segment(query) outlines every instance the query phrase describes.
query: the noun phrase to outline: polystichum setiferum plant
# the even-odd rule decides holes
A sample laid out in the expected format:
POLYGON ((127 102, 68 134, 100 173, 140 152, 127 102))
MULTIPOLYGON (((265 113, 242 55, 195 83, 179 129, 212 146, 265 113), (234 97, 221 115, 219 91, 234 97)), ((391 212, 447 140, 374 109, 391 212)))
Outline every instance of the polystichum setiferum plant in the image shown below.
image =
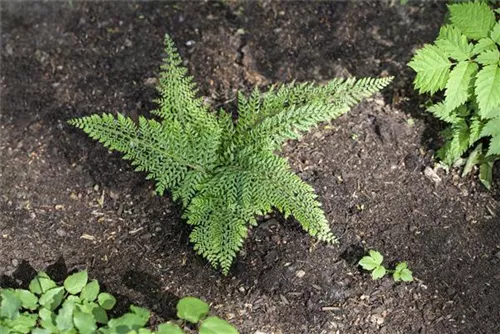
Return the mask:
POLYGON ((249 227, 257 224, 256 216, 271 212, 274 207, 286 216, 292 215, 309 234, 323 241, 332 243, 336 240, 332 233, 313 188, 301 180, 290 168, 286 159, 275 154, 286 140, 300 138, 301 134, 322 122, 331 120, 343 114, 362 99, 373 94, 389 84, 392 78, 335 79, 324 85, 309 83, 280 85, 262 93, 256 89, 248 97, 238 93, 238 117, 235 122, 230 113, 223 111, 211 112, 197 95, 196 86, 184 67, 172 40, 167 36, 165 40, 167 57, 164 61, 158 86, 160 97, 155 100, 159 107, 151 112, 160 120, 139 118, 138 125, 131 119, 119 114, 94 115, 72 120, 71 124, 81 129, 110 149, 125 153, 124 159, 131 160, 137 171, 146 171, 149 179, 155 179, 157 193, 162 194, 168 189, 175 200, 180 200, 185 210, 184 217, 193 227, 190 237, 196 251, 205 257, 215 267, 221 267, 225 275, 243 243, 249 227))
MULTIPOLYGON (((442 27, 438 37, 434 44, 425 46, 417 52, 409 64, 417 73, 414 83, 419 92, 433 94, 444 89, 444 101, 431 105, 428 109, 434 116, 449 124, 444 132, 445 144, 438 152, 438 156, 446 165, 452 165, 467 152, 470 152, 462 175, 468 174, 476 164, 480 165, 480 180, 489 189, 491 185, 493 164, 500 156, 500 21, 496 19, 495 13, 485 2, 470 2, 466 3, 449 5, 450 23, 442 27)), ((495 12, 500 13, 499 8, 495 12)))

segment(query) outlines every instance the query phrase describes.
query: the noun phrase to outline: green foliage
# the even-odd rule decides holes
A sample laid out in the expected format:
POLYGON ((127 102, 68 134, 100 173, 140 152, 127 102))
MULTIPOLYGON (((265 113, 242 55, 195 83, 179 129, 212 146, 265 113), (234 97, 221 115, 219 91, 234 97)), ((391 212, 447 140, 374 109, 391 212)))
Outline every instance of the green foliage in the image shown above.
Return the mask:
POLYGON ((419 50, 408 65, 417 72, 414 83, 420 94, 427 93, 433 95, 440 90, 444 90, 444 100, 428 107, 428 111, 441 120, 450 124, 443 134, 446 141, 437 156, 448 165, 452 165, 468 151, 475 153, 469 157, 463 175, 469 173, 475 164, 480 165, 480 180, 489 189, 491 185, 491 164, 500 157, 500 132, 498 128, 500 117, 500 21, 496 20, 494 11, 484 2, 469 2, 449 5, 451 23, 442 27, 438 37, 433 45, 426 45, 419 50))
POLYGON ((225 275, 242 244, 249 227, 257 223, 255 216, 265 214, 277 207, 286 217, 293 215, 307 232, 322 241, 336 242, 312 187, 303 182, 290 168, 286 159, 276 154, 286 140, 300 138, 302 134, 321 123, 342 115, 362 99, 371 95, 389 84, 392 78, 372 79, 335 79, 322 86, 309 83, 281 85, 261 94, 256 88, 249 97, 238 94, 238 120, 234 121, 229 113, 222 111, 212 114, 196 95, 196 87, 191 77, 186 75, 187 71, 171 39, 167 35, 165 43, 168 56, 163 62, 158 88, 160 96, 156 101, 160 108, 151 112, 161 120, 139 118, 138 125, 131 119, 119 114, 115 116, 110 114, 96 115, 71 120, 70 124, 82 129, 91 137, 98 140, 110 149, 125 153, 124 159, 131 160, 137 171, 147 171, 147 178, 156 180, 156 191, 162 195, 166 189, 171 191, 173 198, 181 201, 185 209, 184 216, 193 227, 190 238, 197 252, 207 258, 214 267, 221 267, 225 275))
POLYGON ((286 140, 300 138, 302 134, 321 123, 342 115, 362 99, 371 95, 389 84, 392 78, 372 79, 334 79, 324 86, 310 83, 281 85, 263 93, 256 89, 247 97, 240 93, 238 97, 238 119, 234 122, 230 114, 221 110, 217 113, 210 112, 201 99, 196 97, 196 88, 170 38, 166 36, 166 50, 168 57, 163 63, 158 88, 160 96, 156 101, 160 108, 151 112, 161 120, 139 118, 138 124, 121 114, 115 116, 110 114, 96 115, 71 120, 70 124, 82 129, 91 137, 101 142, 107 147, 124 153, 124 159, 131 160, 137 171, 147 171, 147 178, 156 180, 156 191, 162 195, 166 189, 172 192, 173 199, 181 201, 185 209, 184 218, 194 227, 190 237, 197 252, 207 258, 214 267, 221 267, 226 275, 247 234, 249 226, 256 225, 256 215, 263 215, 275 208, 284 213, 285 217, 294 216, 308 233, 320 240, 333 243, 335 240, 313 188, 302 181, 290 168, 286 159, 276 154, 286 140))
POLYGON ((18 289, 0 289, 0 334, 22 334, 26 333, 43 334, 126 334, 148 333, 167 334, 183 334, 186 321, 196 325, 200 334, 238 334, 237 330, 224 320, 214 316, 207 317, 209 310, 209 305, 197 298, 191 297, 185 297, 180 300, 177 306, 179 320, 167 322, 159 325, 155 332, 146 327, 150 317, 150 312, 143 308, 131 305, 129 312, 117 318, 109 319, 106 311, 111 310, 117 301, 110 293, 100 292, 99 283, 95 280, 88 282, 88 275, 86 271, 81 271, 70 276, 64 281, 63 286, 59 286, 49 278, 46 273, 41 272, 32 281, 28 290, 18 289))
POLYGON ((386 269, 383 265, 383 256, 377 251, 373 250, 369 250, 369 255, 363 257, 358 263, 362 268, 368 271, 371 271, 371 275, 373 280, 379 279, 383 277, 388 273, 392 273, 394 281, 397 282, 401 281, 408 282, 413 281, 412 271, 408 269, 406 262, 402 262, 397 264, 395 270, 386 269))

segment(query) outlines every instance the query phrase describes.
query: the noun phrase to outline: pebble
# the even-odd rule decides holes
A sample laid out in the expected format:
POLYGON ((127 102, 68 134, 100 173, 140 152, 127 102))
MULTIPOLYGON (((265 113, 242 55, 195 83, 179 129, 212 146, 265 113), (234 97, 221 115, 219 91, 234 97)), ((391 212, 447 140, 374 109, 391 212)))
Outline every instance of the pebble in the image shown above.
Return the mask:
POLYGON ((296 277, 301 278, 305 276, 305 271, 301 270, 298 270, 295 274, 296 277))
POLYGON ((14 267, 17 267, 19 263, 17 259, 13 259, 11 262, 14 267))
POLYGON ((61 237, 63 237, 67 235, 67 233, 64 229, 60 228, 56 230, 56 234, 61 237))

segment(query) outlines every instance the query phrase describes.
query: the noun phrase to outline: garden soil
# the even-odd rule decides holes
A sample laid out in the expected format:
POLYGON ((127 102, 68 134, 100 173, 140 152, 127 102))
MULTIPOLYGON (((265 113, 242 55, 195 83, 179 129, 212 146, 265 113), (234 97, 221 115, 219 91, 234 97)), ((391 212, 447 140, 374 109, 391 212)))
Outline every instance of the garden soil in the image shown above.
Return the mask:
POLYGON ((70 0, 58 2, 1 1, 1 124, 0 273, 2 286, 25 286, 37 271, 45 270, 59 281, 72 271, 85 269, 120 300, 115 314, 125 311, 130 302, 153 310, 152 324, 173 318, 178 298, 192 294, 210 302, 215 313, 238 326, 242 333, 500 333, 500 169, 494 169, 494 187, 488 192, 473 175, 461 179, 459 168, 444 169, 432 158, 440 143, 439 132, 444 126, 424 113, 425 100, 412 89, 414 74, 406 65, 417 49, 434 40, 446 15, 445 2, 412 2, 402 6, 399 1, 331 2, 220 1, 216 2, 83 2, 70 0), (282 82, 314 80, 320 83, 337 76, 396 76, 392 84, 376 97, 363 102, 350 113, 321 126, 297 142, 289 142, 282 152, 299 176, 315 188, 340 244, 328 246, 309 237, 293 219, 286 220, 277 213, 263 218, 260 225, 252 229, 228 276, 224 276, 194 252, 189 242, 190 227, 181 219, 181 207, 168 196, 155 196, 154 185, 122 159, 65 122, 72 118, 103 112, 120 112, 135 118, 154 108, 155 86, 163 53, 163 37, 167 32, 174 39, 207 104, 235 113, 235 93, 282 82), (388 266, 406 260, 416 277, 413 283, 394 283, 389 277, 375 281, 355 264, 370 249, 381 251, 388 266))

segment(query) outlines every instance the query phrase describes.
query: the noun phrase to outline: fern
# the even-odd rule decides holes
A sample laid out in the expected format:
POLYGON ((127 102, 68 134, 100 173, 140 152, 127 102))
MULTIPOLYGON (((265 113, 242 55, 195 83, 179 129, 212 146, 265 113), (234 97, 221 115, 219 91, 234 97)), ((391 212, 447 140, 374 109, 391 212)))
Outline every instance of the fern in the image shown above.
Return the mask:
POLYGON ((450 166, 467 152, 473 155, 473 159, 469 156, 466 175, 471 169, 473 164, 481 165, 480 179, 488 189, 491 184, 491 164, 500 157, 500 131, 493 131, 494 127, 499 125, 500 107, 500 21, 496 20, 494 11, 490 9, 486 3, 480 2, 449 5, 451 23, 442 27, 438 37, 433 45, 426 45, 418 51, 408 65, 417 73, 414 83, 419 92, 434 94, 440 90, 444 90, 444 100, 429 107, 428 111, 441 120, 450 124, 443 134, 445 143, 438 153, 438 157, 450 166))
POLYGON ((215 267, 220 267, 225 274, 242 246, 250 226, 257 224, 256 216, 268 213, 276 208, 286 216, 293 216, 309 234, 320 240, 332 243, 336 242, 313 188, 301 180, 291 169, 286 159, 275 154, 286 140, 296 139, 320 123, 336 118, 346 112, 361 100, 380 90, 390 83, 391 78, 371 79, 334 79, 324 86, 310 83, 281 85, 263 93, 256 89, 247 97, 238 93, 238 119, 234 122, 230 114, 221 110, 217 113, 211 112, 196 95, 196 86, 184 67, 171 39, 167 35, 165 43, 168 56, 164 61, 158 86, 160 96, 156 101, 159 107, 151 112, 159 117, 159 121, 140 117, 138 124, 120 114, 93 115, 68 121, 110 149, 124 153, 124 158, 130 160, 137 170, 146 172, 148 178, 155 180, 157 193, 162 194, 168 189, 175 200, 180 200, 185 210, 184 217, 193 228, 190 238, 196 251, 207 259, 215 267))

